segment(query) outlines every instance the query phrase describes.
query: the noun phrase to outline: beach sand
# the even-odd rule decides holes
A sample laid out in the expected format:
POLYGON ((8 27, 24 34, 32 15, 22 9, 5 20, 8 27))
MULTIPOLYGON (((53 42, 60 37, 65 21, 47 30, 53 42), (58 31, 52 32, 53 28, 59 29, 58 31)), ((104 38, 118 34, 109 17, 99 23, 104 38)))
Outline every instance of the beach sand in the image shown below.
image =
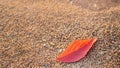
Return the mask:
MULTIPOLYGON (((95 8, 89 5, 90 4, 94 3, 93 1, 89 2, 85 0, 84 5, 86 5, 85 7, 76 0, 74 1, 70 0, 66 1, 62 0, 0 0, 0 68, 119 68, 120 66, 120 6, 115 3, 114 3, 108 7, 106 6, 108 5, 103 5, 103 7, 100 7, 98 3, 98 8, 95 8), (91 38, 94 37, 98 38, 97 42, 95 43, 88 53, 84 58, 77 62, 71 63, 63 63, 56 60, 56 58, 73 40, 80 39, 86 39, 91 38)), ((100 3, 105 3, 101 1, 100 3)))

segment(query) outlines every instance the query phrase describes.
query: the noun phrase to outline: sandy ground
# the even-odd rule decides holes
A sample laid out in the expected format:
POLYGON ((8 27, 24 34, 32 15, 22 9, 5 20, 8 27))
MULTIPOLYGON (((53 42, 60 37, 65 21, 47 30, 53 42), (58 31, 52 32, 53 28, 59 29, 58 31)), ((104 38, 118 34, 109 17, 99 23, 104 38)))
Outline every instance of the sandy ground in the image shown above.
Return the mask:
POLYGON ((100 11, 95 11, 80 7, 76 4, 68 1, 52 0, 0 0, 0 68, 119 68, 120 66, 120 6, 109 7, 108 9, 103 9, 100 11), (56 60, 56 56, 60 54, 67 46, 69 44, 74 40, 77 39, 85 39, 90 38, 92 37, 96 37, 99 39, 98 40, 89 52, 84 58, 77 62, 73 63, 62 63, 56 60))
POLYGON ((107 9, 111 7, 114 7, 120 5, 120 0, 69 0, 71 3, 72 4, 79 6, 83 8, 86 8, 91 10, 98 11, 105 9, 107 9))

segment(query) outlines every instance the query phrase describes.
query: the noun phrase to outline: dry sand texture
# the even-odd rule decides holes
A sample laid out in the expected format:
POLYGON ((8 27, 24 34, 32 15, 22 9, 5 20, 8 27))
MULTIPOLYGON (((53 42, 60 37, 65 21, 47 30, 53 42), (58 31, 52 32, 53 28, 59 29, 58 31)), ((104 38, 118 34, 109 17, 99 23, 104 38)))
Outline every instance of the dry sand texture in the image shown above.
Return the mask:
POLYGON ((84 7, 80 7, 76 5, 75 1, 70 3, 69 0, 68 1, 52 0, 0 0, 0 68, 52 68, 119 68, 120 66, 120 7, 119 5, 111 7, 106 8, 108 9, 103 9, 100 11, 96 11, 90 10, 84 7), (98 40, 86 56, 86 57, 79 61, 74 63, 62 63, 56 60, 56 56, 60 54, 67 46, 69 44, 74 40, 77 39, 83 39, 90 38, 92 37, 96 37, 99 39, 98 40))

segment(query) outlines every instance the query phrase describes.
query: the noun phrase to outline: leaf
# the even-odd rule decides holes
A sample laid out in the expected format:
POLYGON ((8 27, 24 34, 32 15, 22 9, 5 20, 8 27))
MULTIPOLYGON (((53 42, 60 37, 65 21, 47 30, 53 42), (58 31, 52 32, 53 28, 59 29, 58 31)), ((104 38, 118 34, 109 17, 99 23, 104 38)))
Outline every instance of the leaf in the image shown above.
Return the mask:
POLYGON ((87 53, 94 43, 96 42, 97 38, 90 38, 92 39, 82 40, 77 40, 73 41, 73 43, 68 46, 65 51, 60 54, 57 58, 57 60, 58 60, 62 62, 74 62, 79 60, 83 58, 87 53))

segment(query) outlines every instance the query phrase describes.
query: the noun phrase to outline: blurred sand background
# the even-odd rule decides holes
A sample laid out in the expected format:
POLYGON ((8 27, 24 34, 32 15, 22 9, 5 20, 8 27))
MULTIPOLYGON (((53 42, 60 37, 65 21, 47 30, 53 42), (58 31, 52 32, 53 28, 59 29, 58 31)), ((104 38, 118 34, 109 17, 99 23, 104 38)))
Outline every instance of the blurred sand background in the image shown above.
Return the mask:
POLYGON ((86 1, 78 0, 0 0, 0 68, 119 68, 120 66, 120 4, 119 6, 120 2, 119 0, 85 0, 86 1), (67 46, 69 44, 74 40, 79 39, 85 39, 90 38, 93 37, 97 37, 98 41, 94 44, 92 48, 89 52, 84 58, 77 62, 73 63, 62 63, 56 60, 56 56, 60 54, 67 46))

